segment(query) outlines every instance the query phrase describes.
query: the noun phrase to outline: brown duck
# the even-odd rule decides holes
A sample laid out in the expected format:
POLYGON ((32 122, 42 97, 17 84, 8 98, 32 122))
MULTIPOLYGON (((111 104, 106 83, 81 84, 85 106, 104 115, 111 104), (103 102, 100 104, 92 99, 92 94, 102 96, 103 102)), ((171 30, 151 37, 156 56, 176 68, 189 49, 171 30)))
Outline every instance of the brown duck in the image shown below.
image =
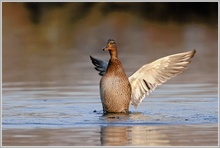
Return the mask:
POLYGON ((109 39, 107 43, 106 47, 103 48, 103 51, 109 51, 110 55, 110 59, 108 63, 90 56, 92 62, 95 66, 95 68, 99 73, 102 77, 100 83, 100 95, 104 113, 127 113, 129 110, 129 105, 132 104, 136 108, 138 107, 145 97, 146 93, 148 95, 158 86, 165 82, 169 79, 184 71, 189 63, 191 58, 193 57, 196 52, 195 50, 190 51, 171 55, 156 60, 151 63, 144 65, 129 77, 126 76, 123 66, 118 58, 117 51, 117 45, 113 39, 109 39))

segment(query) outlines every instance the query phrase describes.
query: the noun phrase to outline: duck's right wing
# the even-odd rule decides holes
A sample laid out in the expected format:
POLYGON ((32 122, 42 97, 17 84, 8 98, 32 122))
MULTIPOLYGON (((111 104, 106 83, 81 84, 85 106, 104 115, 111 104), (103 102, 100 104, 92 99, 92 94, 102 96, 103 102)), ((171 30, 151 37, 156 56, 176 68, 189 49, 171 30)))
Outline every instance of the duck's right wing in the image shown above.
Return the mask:
POLYGON ((96 70, 99 71, 99 75, 103 76, 105 73, 107 69, 108 63, 105 61, 97 59, 91 56, 90 57, 90 58, 95 67, 96 70))
POLYGON ((145 97, 146 93, 148 96, 151 91, 152 91, 158 86, 165 82, 172 77, 173 77, 182 72, 186 69, 188 64, 189 64, 191 59, 194 55, 196 51, 195 50, 187 52, 172 55, 165 57, 159 59, 151 63, 147 64, 143 66, 132 75, 129 77, 129 81, 131 85, 132 88, 131 103, 136 107, 142 102, 145 97))

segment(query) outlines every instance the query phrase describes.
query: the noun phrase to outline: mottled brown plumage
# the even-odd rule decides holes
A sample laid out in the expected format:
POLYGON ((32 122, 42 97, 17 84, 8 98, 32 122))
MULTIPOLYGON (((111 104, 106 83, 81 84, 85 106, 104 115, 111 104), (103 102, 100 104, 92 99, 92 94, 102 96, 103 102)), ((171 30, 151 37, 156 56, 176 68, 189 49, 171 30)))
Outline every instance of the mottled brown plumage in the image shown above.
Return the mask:
POLYGON ((104 61, 94 58, 90 55, 92 62, 95 66, 95 69, 101 73, 99 73, 102 77, 100 83, 100 95, 104 112, 125 113, 129 112, 129 105, 131 104, 137 107, 144 99, 146 94, 148 95, 152 91, 158 86, 165 82, 169 79, 184 71, 190 62, 190 60, 194 55, 196 51, 194 50, 182 53, 175 54, 161 58, 148 64, 144 65, 128 78, 125 73, 124 69, 121 63, 118 58, 117 51, 117 45, 113 39, 109 39, 106 46, 102 49, 105 51, 109 51, 111 57, 108 63, 104 61))
POLYGON ((100 82, 100 93, 104 112, 124 112, 124 113, 128 112, 131 98, 131 87, 128 79, 126 75, 123 67, 117 56, 117 47, 114 41, 113 40, 109 40, 106 47, 103 48, 103 50, 108 50, 109 52, 111 57, 108 63, 109 63, 107 67, 105 75, 102 78, 100 82))

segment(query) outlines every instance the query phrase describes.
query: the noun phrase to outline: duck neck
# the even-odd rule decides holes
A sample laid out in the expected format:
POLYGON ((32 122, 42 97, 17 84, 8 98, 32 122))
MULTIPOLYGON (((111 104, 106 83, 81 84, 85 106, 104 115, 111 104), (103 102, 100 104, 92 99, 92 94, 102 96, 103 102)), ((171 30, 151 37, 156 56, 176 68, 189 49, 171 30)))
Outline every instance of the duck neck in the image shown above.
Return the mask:
POLYGON ((117 49, 113 50, 111 50, 109 51, 111 58, 118 58, 117 51, 117 49))

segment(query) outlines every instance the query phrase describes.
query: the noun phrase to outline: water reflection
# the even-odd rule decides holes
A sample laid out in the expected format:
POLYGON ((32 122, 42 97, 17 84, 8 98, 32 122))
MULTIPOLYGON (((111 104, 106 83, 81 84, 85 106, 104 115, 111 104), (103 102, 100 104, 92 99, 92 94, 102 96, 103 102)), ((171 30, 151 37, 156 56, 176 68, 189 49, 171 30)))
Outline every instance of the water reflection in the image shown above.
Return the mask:
POLYGON ((128 127, 118 127, 112 126, 109 126, 105 127, 101 127, 101 145, 115 146, 119 146, 128 145, 129 140, 130 140, 128 136, 127 129, 128 131, 128 127))
POLYGON ((40 146, 87 146, 123 146, 171 146, 169 145, 178 146, 183 146, 181 145, 190 146, 203 146, 218 146, 218 129, 217 125, 187 125, 181 126, 177 125, 161 126, 156 126, 146 125, 144 126, 111 126, 91 127, 86 127, 54 129, 25 129, 3 130, 3 146, 40 146))
POLYGON ((112 126, 109 126, 105 127, 101 127, 101 144, 107 146, 121 146, 125 145, 142 146, 161 146, 161 145, 165 146, 169 145, 169 141, 166 135, 165 135, 159 131, 157 127, 149 126, 142 126, 124 127, 112 126))

